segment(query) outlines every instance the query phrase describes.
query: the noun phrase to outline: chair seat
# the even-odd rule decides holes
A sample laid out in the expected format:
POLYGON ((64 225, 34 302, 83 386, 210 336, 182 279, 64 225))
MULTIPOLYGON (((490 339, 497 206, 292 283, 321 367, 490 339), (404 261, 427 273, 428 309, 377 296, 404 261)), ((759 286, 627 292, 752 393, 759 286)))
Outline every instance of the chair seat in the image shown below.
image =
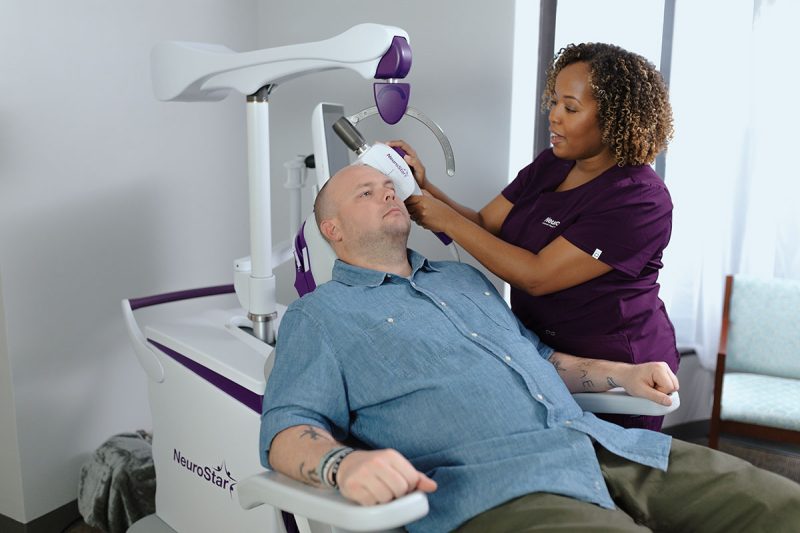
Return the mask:
POLYGON ((741 422, 796 431, 800 431, 800 380, 763 375, 744 373, 725 373, 722 389, 721 420, 741 422))

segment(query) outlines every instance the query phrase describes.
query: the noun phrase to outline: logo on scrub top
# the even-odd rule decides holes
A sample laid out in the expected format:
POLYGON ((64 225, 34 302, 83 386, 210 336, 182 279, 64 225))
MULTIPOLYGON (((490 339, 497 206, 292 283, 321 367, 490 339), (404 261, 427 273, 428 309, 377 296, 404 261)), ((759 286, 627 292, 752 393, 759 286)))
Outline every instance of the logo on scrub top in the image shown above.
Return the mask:
POLYGON ((231 498, 234 489, 238 482, 231 474, 228 470, 224 461, 218 466, 204 466, 190 460, 179 451, 173 448, 173 460, 190 472, 198 476, 198 478, 212 484, 221 489, 227 489, 231 498))
POLYGON ((560 223, 560 221, 554 220, 552 217, 548 217, 541 223, 551 228, 556 228, 560 223))

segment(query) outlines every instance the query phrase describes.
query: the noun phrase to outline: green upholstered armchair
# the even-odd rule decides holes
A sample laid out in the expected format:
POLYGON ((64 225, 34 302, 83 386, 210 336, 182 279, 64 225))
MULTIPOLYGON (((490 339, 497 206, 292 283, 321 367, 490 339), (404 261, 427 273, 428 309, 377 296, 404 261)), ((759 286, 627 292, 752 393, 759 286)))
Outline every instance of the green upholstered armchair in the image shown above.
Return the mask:
POLYGON ((767 279, 739 275, 727 277, 720 344, 715 377, 715 387, 709 441, 710 447, 717 448, 720 433, 736 434, 761 439, 800 444, 800 281, 781 279, 767 279))

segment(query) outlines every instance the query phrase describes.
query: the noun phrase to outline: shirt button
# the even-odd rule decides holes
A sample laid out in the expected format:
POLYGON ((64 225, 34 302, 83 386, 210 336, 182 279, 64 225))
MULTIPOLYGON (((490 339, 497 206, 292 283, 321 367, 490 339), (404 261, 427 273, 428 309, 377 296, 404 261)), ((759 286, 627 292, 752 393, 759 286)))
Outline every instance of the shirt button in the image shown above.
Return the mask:
POLYGON ((564 424, 569 426, 570 425, 572 424, 572 421, 568 420, 567 419, 564 423, 564 424))
POLYGON ((484 295, 489 296, 492 294, 488 291, 486 291, 485 290, 484 295))
POLYGON ((478 334, 474 332, 473 332, 469 334, 473 337, 478 337, 478 334))
POLYGON ((390 317, 388 319, 387 317, 387 322, 390 323, 394 323, 394 318, 390 317))
POLYGON ((595 490, 601 490, 601 483, 599 481, 595 481, 594 484, 595 490))
POLYGON ((509 362, 513 359, 510 356, 506 355, 507 356, 504 356, 505 361, 509 362))
POLYGON ((440 303, 443 307, 447 305, 446 302, 442 301, 440 303))
POLYGON ((536 400, 537 399, 541 401, 544 399, 543 395, 541 394, 537 394, 536 396, 536 400))

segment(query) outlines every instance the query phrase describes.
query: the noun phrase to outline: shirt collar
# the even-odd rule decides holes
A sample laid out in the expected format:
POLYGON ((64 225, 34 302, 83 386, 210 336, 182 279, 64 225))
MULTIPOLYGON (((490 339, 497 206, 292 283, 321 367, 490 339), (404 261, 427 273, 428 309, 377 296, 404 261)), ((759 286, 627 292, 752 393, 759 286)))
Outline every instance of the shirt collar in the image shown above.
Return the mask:
MULTIPOLYGON (((380 285, 389 277, 395 275, 390 273, 363 268, 349 264, 337 259, 335 262, 332 273, 332 280, 352 286, 358 286, 375 287, 380 285)), ((419 270, 428 271, 440 271, 422 255, 408 248, 408 258, 412 268, 411 278, 413 278, 419 270)))

